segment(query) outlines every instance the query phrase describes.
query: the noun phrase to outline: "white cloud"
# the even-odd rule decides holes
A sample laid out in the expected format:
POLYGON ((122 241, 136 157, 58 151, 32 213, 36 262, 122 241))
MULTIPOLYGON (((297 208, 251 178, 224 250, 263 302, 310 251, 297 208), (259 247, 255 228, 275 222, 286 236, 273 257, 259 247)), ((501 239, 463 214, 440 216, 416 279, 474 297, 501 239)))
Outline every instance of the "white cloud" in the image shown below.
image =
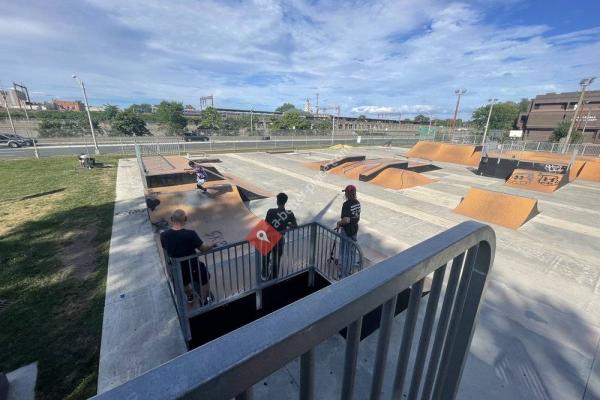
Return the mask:
POLYGON ((76 71, 86 81, 91 101, 97 105, 106 102, 129 103, 144 100, 174 99, 195 105, 199 96, 214 93, 217 105, 271 109, 287 101, 300 105, 320 92, 321 104, 342 106, 343 112, 385 112, 450 114, 453 110, 455 88, 469 88, 462 102, 463 118, 492 96, 505 100, 531 96, 549 90, 576 90, 579 78, 596 73, 600 65, 600 27, 577 30, 552 36, 552 24, 499 26, 486 21, 487 3, 449 3, 445 0, 389 0, 342 3, 332 1, 291 0, 283 2, 264 0, 227 2, 223 1, 91 0, 84 2, 69 0, 58 3, 32 0, 31 4, 8 5, 0 21, 20 20, 19 29, 25 33, 18 42, 0 36, 0 76, 27 83, 30 88, 60 97, 78 97, 78 89, 69 76, 76 71))
POLYGON ((435 107, 431 105, 402 105, 398 107, 382 106, 377 106, 371 105, 369 106, 361 106, 352 108, 351 112, 356 113, 372 114, 381 113, 383 114, 388 113, 414 114, 425 113, 430 113, 434 111, 435 107))

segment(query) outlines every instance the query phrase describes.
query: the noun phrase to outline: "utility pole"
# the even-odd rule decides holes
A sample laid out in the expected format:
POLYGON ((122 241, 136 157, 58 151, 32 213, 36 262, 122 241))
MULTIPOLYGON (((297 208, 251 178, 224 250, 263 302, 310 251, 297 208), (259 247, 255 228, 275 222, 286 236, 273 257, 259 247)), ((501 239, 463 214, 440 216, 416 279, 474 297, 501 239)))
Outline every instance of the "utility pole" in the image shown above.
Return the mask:
POLYGON ((581 89, 581 93, 578 102, 574 111, 574 113, 565 141, 563 145, 562 151, 563 155, 567 151, 570 141, 573 129, 580 110, 582 104, 584 99, 586 88, 595 80, 595 76, 590 78, 585 78, 580 81, 581 89))
POLYGON ((590 115, 591 109, 589 105, 589 101, 585 103, 588 105, 588 109, 585 121, 584 120, 584 125, 582 131, 582 135, 584 135, 587 127, 588 122, 590 118, 590 115))
POLYGON ((495 98, 493 99, 489 99, 488 101, 490 104, 490 109, 488 115, 488 117, 486 123, 483 137, 482 142, 482 146, 485 146, 486 138, 492 112, 494 104, 499 100, 495 98))
POLYGON ((251 124, 250 129, 251 134, 252 136, 253 128, 253 107, 250 111, 250 126, 251 124))
POLYGON ((332 115, 332 130, 331 143, 333 146, 334 142, 335 126, 335 115, 332 115))
POLYGON ((319 114, 319 93, 316 93, 316 116, 320 115, 319 114))
MULTIPOLYGON (((25 113, 27 122, 28 130, 28 135, 32 140, 33 145, 34 149, 34 153, 35 157, 39 159, 39 155, 36 142, 36 139, 32 137, 31 132, 31 125, 27 110, 27 107, 22 107, 25 113)), ((27 103, 31 104, 27 90, 27 88, 22 85, 18 85, 18 86, 25 89, 27 94, 27 103)), ((16 93, 16 90, 17 92, 17 84, 13 82, 13 87, 16 93)))
POLYGON ((14 125, 10 112, 10 111, 7 100, 6 93, 3 89, 0 88, 0 94, 1 94, 4 101, 4 103, 8 116, 11 127, 13 134, 17 135, 16 134, 16 131, 14 125))
POLYGON ((82 80, 77 77, 77 75, 73 74, 72 78, 78 81, 82 90, 84 98, 86 110, 90 127, 93 141, 94 142, 95 154, 100 154, 100 152, 96 139, 92 121, 91 116, 89 110, 89 106, 86 92, 84 84, 82 80))
POLYGON ((463 95, 468 91, 465 89, 458 89, 454 91, 457 96, 457 99, 453 118, 451 127, 451 131, 454 132, 457 117, 460 103, 460 99, 462 95, 463 95))

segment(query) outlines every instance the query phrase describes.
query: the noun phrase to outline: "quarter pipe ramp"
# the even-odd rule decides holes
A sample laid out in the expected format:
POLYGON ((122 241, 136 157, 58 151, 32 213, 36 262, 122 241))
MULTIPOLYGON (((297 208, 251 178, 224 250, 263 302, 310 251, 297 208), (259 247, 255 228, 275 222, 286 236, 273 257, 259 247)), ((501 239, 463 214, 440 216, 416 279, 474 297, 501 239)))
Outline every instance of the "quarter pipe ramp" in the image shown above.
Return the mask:
POLYGON ((461 144, 443 143, 427 141, 419 141, 405 154, 410 157, 425 159, 433 161, 438 161, 473 166, 477 166, 481 157, 481 146, 465 144, 461 144))

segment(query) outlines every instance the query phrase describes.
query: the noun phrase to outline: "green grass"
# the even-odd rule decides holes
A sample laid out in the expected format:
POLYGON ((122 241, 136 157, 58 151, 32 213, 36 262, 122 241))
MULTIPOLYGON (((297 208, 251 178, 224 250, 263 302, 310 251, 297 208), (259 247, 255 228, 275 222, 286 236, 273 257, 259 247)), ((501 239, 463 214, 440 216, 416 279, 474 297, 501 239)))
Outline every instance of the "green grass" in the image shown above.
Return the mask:
POLYGON ((108 167, 89 170, 79 168, 75 157, 58 157, 34 160, 0 161, 0 278, 0 300, 7 302, 8 306, 0 310, 0 371, 10 371, 33 362, 38 361, 38 374, 36 397, 42 399, 75 399, 86 398, 96 393, 97 375, 105 291, 105 285, 118 157, 98 157, 108 167))

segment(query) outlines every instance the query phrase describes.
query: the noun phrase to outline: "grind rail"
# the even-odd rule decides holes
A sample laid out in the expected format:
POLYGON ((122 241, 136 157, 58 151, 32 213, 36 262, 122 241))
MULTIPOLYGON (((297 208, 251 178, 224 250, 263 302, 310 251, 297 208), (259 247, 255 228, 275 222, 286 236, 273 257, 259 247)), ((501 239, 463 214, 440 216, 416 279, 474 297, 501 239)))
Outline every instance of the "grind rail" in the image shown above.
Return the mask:
MULTIPOLYGON (((495 253, 495 234, 489 226, 470 221, 456 226, 367 269, 343 279, 288 306, 178 357, 95 398, 103 400, 114 399, 177 399, 182 398, 221 399, 252 399, 254 385, 291 361, 300 358, 299 399, 315 399, 315 346, 347 327, 347 334, 339 399, 352 399, 355 387, 362 318, 377 306, 383 306, 374 363, 370 375, 370 399, 381 399, 388 354, 397 358, 395 366, 388 376, 394 378, 386 385, 393 399, 401 399, 404 392, 411 399, 455 399, 474 331, 476 320, 495 253), (402 330, 400 348, 390 348, 395 306, 399 293, 410 289, 410 298, 402 330), (434 275, 422 322, 417 325, 425 278, 434 275), (416 345, 415 357, 410 356, 416 345), (414 334, 420 330, 417 341, 414 334)), ((336 382, 330 378, 330 386, 336 382)))
POLYGON ((256 294, 256 309, 262 309, 262 290, 308 271, 308 287, 314 286, 314 274, 318 273, 331 283, 363 269, 363 257, 359 246, 353 241, 318 223, 312 222, 284 232, 279 248, 276 244, 269 256, 264 256, 247 241, 242 241, 220 246, 205 253, 191 256, 168 260, 166 271, 186 341, 191 339, 189 319, 251 294, 256 294), (194 302, 188 303, 184 289, 183 268, 187 269, 187 276, 196 277, 192 280, 194 288, 194 302), (200 285, 200 271, 194 272, 188 260, 202 262, 208 275, 208 285, 200 285), (277 256, 281 251, 281 259, 277 269, 273 265, 273 255, 277 256), (342 263, 347 266, 346 270, 342 269, 342 263))

